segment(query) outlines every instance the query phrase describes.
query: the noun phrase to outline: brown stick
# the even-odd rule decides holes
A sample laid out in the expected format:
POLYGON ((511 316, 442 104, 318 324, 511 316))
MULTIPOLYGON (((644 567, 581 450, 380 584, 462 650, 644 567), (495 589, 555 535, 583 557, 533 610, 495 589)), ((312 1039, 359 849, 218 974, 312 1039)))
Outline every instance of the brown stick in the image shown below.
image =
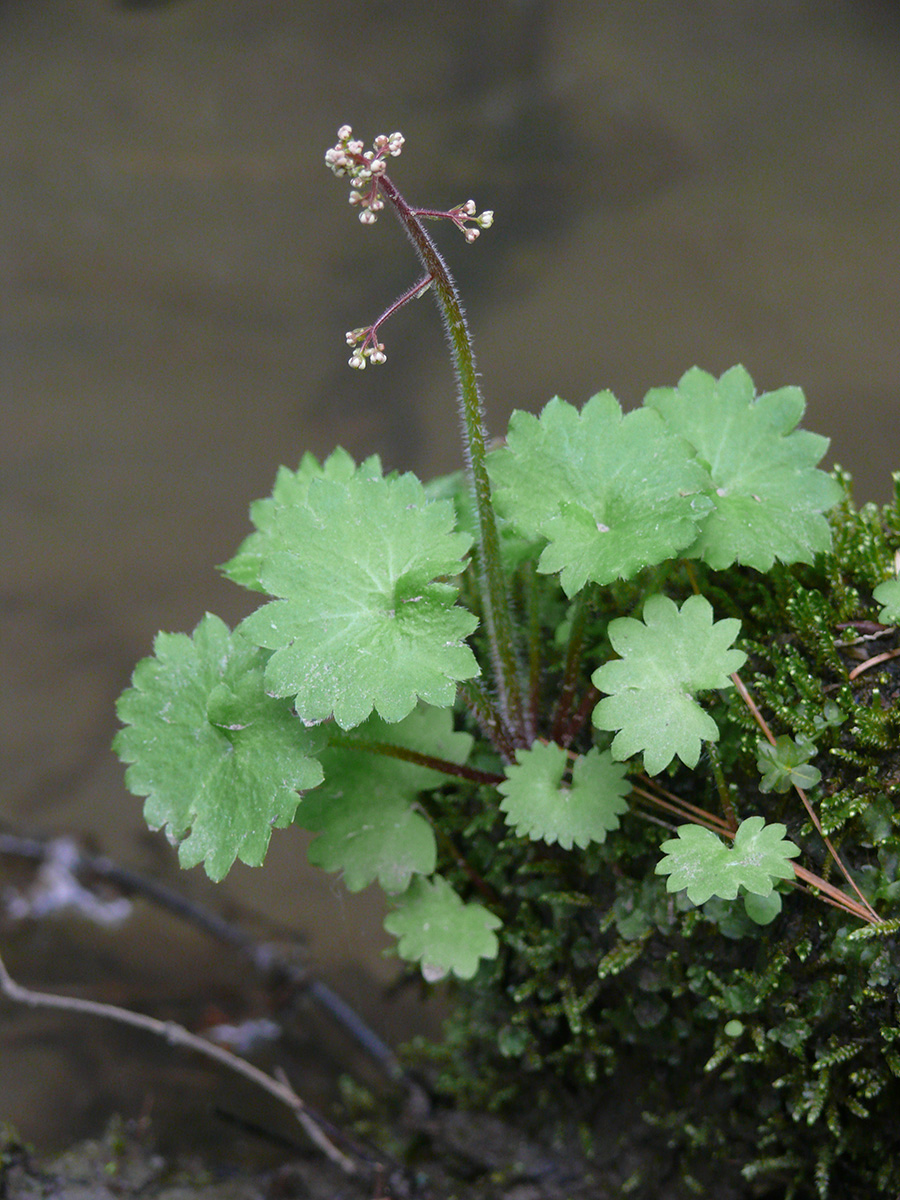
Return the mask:
POLYGON ((682 816, 687 821, 703 825, 722 835, 734 837, 734 830, 727 820, 694 805, 659 786, 645 775, 644 780, 649 787, 654 787, 657 791, 649 791, 637 785, 633 785, 633 792, 670 811, 682 816))
POLYGON ((170 1044, 192 1050, 213 1060, 239 1074, 267 1092, 289 1108, 310 1139, 327 1157, 347 1174, 357 1174, 357 1164, 336 1147, 321 1127, 325 1122, 305 1104, 286 1080, 277 1080, 225 1048, 193 1034, 175 1022, 163 1021, 107 1003, 37 991, 19 985, 11 977, 0 954, 0 991, 13 1001, 33 1007, 40 1007, 99 1017, 142 1030, 162 1038, 170 1044))
MULTIPOLYGON (((259 942, 242 929, 215 912, 157 881, 118 864, 103 856, 90 855, 79 850, 69 867, 76 879, 104 879, 125 895, 139 895, 229 946, 249 960, 264 977, 283 977, 288 984, 305 993, 347 1032, 377 1061, 391 1079, 401 1081, 408 1087, 414 1087, 396 1055, 373 1030, 368 1027, 354 1010, 324 983, 277 951, 271 944, 259 942)), ((23 858, 43 864, 52 854, 56 840, 46 841, 0 832, 0 854, 23 858)))
POLYGON ((879 654, 867 660, 851 670, 848 675, 848 679, 852 681, 864 672, 884 662, 900 656, 900 649, 879 654))

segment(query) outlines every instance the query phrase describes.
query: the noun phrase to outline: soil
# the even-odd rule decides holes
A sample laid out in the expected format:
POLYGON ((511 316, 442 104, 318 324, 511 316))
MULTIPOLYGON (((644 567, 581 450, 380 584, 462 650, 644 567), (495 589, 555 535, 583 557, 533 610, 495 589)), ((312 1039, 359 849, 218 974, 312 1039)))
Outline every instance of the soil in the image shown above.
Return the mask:
MULTIPOLYGON (((575 1147, 551 1149, 495 1116, 447 1110, 422 1121, 398 1120, 393 1131, 405 1142, 413 1166, 381 1170, 365 1168, 350 1177, 315 1151, 291 1150, 280 1164, 263 1171, 219 1164, 187 1155, 167 1155, 157 1150, 150 1121, 112 1122, 103 1138, 78 1144, 53 1160, 39 1161, 9 1133, 0 1157, 0 1194, 6 1200, 261 1200, 451 1200, 590 1200, 627 1196, 642 1200, 685 1200, 694 1193, 682 1184, 673 1157, 635 1124, 604 1154, 602 1149, 588 1163, 575 1147)), ((718 1200, 741 1200, 751 1194, 718 1178, 714 1194, 718 1200)))

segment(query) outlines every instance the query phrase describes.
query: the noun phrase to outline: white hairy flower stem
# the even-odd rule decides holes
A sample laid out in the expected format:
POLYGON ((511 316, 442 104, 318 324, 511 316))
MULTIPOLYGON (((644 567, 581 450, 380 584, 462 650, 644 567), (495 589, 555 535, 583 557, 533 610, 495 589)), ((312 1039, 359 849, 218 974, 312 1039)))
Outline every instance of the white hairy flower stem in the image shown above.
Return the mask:
POLYGON ((514 731, 517 743, 525 746, 531 744, 526 727, 518 656, 516 648, 508 589, 502 568, 498 533, 486 463, 486 437, 483 408, 470 335, 456 287, 448 269, 432 240, 414 211, 406 202, 386 174, 378 176, 378 187, 391 204, 415 249, 425 271, 430 277, 451 347, 457 381, 463 427, 466 462, 478 514, 480 565, 485 619, 492 656, 500 710, 507 727, 514 731))

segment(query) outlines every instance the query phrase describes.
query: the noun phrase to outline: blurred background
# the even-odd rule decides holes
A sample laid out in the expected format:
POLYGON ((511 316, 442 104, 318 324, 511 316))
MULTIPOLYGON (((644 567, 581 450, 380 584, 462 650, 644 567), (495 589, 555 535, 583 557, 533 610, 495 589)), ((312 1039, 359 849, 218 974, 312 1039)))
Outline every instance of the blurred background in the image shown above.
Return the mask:
MULTIPOLYGON (((303 939, 311 962, 392 1039, 430 1020, 411 1000, 384 1002, 396 965, 384 958, 378 897, 345 895, 338 883, 306 867, 299 831, 275 832, 267 870, 236 869, 222 888, 211 889, 198 871, 179 876, 164 838, 148 836, 109 744, 116 728, 114 702, 158 629, 191 630, 207 608, 235 623, 253 603, 215 572, 248 531, 248 501, 268 492, 278 464, 343 447, 428 476, 460 465, 451 374, 432 303, 413 304, 384 327, 388 364, 360 373, 348 369, 344 330, 368 323, 416 277, 416 263, 391 216, 362 228, 322 156, 345 121, 364 139, 399 128, 408 141, 391 174, 413 203, 444 208, 470 198, 496 212, 495 226, 470 247, 452 228, 435 228, 468 305, 493 433, 502 433, 512 408, 539 409, 555 392, 577 403, 610 386, 627 407, 696 364, 716 373, 742 361, 761 390, 798 383, 809 397, 805 426, 832 437, 830 458, 853 471, 858 499, 886 502, 900 457, 900 240, 900 7, 876 0, 496 0, 438 5, 404 0, 6 0, 0 6, 0 270, 2 446, 2 824, 30 834, 74 833, 123 863, 166 876, 203 901, 264 914, 266 927, 303 939)), ((121 1056, 101 1068, 103 1032, 44 1018, 37 1025, 3 1007, 0 1113, 49 1146, 147 1091, 145 1062, 122 1099, 121 1056), (72 1089, 64 1112, 48 1098, 86 1073, 107 1090, 72 1089)), ((146 913, 126 928, 124 950, 71 920, 56 931, 3 918, 8 951, 21 977, 109 997, 140 1005, 235 969, 213 949, 152 926, 146 913)))

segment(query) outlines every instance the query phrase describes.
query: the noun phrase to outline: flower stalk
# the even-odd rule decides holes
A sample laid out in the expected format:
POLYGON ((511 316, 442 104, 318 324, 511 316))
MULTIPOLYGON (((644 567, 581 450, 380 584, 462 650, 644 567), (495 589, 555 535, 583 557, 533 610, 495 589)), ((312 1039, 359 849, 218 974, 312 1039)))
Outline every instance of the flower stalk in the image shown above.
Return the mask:
POLYGON ((484 614, 502 719, 519 747, 530 745, 534 734, 524 705, 519 652, 514 635, 510 599, 501 561, 499 537, 486 462, 487 444, 484 415, 471 338, 456 286, 445 262, 423 224, 423 219, 449 218, 471 243, 494 221, 490 210, 478 215, 471 200, 446 212, 411 207, 386 173, 386 157, 400 154, 404 139, 400 133, 376 137, 373 150, 363 151, 363 142, 353 139, 351 127, 344 125, 338 131, 339 142, 326 153, 326 163, 336 175, 351 176, 351 202, 361 209, 359 220, 372 225, 387 199, 408 235, 426 275, 386 311, 372 327, 348 332, 347 342, 356 347, 349 365, 364 368, 366 358, 373 363, 384 362, 384 345, 378 341, 377 329, 390 313, 431 286, 440 309, 451 350, 457 382, 466 464, 478 517, 479 560, 483 589, 484 614))

